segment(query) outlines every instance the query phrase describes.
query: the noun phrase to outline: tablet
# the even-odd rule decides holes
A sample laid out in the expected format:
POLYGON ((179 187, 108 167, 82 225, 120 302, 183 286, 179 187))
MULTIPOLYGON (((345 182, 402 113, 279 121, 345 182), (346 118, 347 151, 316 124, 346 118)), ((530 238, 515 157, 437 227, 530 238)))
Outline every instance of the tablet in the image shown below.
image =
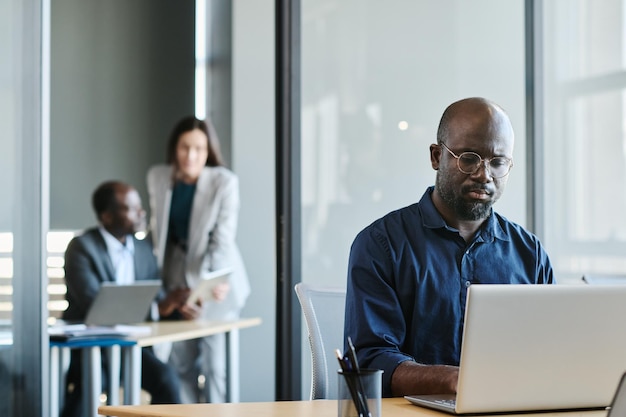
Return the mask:
POLYGON ((232 268, 225 268, 209 272, 203 275, 191 293, 187 300, 187 304, 191 305, 197 302, 198 299, 207 300, 212 298, 211 292, 214 287, 219 284, 228 282, 229 277, 232 272, 232 268))

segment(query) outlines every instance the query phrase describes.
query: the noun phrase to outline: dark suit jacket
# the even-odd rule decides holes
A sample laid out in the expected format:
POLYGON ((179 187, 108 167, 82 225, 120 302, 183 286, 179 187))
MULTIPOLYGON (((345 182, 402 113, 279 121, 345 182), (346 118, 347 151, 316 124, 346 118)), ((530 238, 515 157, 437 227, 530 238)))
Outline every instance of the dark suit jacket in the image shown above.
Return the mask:
MULTIPOLYGON (((69 303, 67 310, 63 313, 63 320, 80 321, 85 319, 88 310, 100 288, 101 283, 107 281, 115 282, 115 278, 113 266, 107 251, 106 244, 98 228, 92 228, 71 240, 65 252, 65 280, 67 288, 66 299, 69 303)), ((139 240, 133 237, 134 241, 134 256, 135 280, 160 280, 156 259, 149 239, 139 240)))

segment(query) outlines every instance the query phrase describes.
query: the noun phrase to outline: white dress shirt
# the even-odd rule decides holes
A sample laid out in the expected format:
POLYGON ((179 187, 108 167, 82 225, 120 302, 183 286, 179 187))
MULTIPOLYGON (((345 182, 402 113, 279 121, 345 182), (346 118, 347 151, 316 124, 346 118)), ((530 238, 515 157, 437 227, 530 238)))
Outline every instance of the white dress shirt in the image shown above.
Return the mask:
POLYGON ((113 266, 117 285, 118 284, 129 284, 135 282, 134 253, 134 243, 132 235, 127 236, 125 245, 107 231, 107 230, 100 226, 99 230, 105 242, 109 256, 113 266))

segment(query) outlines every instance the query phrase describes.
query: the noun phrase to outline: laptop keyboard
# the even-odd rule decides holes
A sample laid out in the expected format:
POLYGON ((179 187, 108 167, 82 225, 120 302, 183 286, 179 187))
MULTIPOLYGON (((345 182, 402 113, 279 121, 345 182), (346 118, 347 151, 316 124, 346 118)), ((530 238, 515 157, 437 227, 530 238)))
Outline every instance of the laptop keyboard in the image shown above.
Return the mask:
POLYGON ((455 408, 456 401, 453 399, 435 399, 431 401, 433 402, 447 407, 455 408))

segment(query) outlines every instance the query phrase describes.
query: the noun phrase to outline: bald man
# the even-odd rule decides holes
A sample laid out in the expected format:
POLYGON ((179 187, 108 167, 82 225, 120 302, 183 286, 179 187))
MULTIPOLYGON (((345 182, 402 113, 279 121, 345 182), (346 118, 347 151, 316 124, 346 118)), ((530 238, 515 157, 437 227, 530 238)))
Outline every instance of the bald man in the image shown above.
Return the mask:
POLYGON ((435 185, 426 190, 419 202, 390 213, 368 226, 356 236, 350 251, 345 318, 345 337, 350 336, 355 343, 361 367, 383 369, 383 395, 388 397, 415 394, 450 394, 456 391, 467 287, 473 284, 545 284, 554 282, 553 271, 548 257, 537 237, 492 210, 492 206, 503 194, 513 162, 514 134, 509 117, 499 105, 485 98, 473 97, 452 103, 443 113, 437 133, 437 143, 430 145, 430 162, 436 173, 435 185))

